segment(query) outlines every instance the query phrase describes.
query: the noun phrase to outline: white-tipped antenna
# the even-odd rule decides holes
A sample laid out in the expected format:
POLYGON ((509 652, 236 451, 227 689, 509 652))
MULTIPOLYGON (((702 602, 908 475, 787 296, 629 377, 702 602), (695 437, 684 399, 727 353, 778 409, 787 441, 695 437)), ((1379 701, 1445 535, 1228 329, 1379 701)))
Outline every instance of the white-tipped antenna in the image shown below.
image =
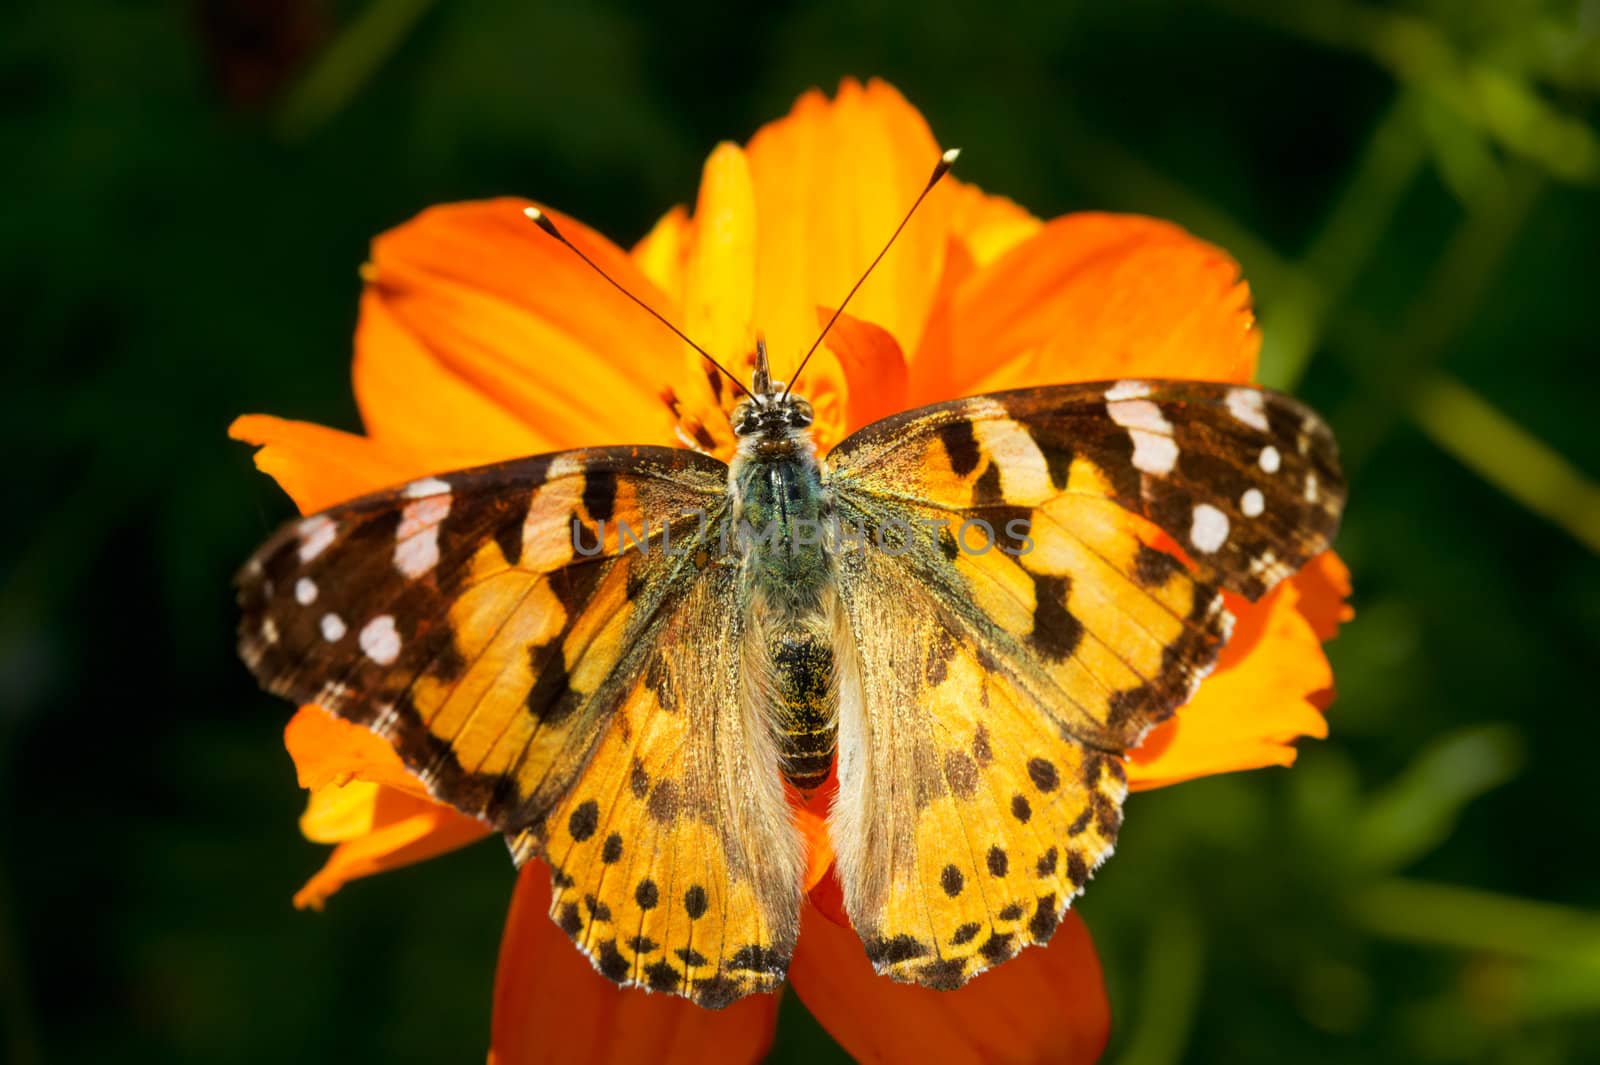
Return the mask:
POLYGON ((668 319, 618 282, 560 232, 547 215, 538 208, 530 206, 522 212, 543 231, 563 245, 622 294, 658 320, 679 338, 695 350, 714 367, 728 378, 736 388, 750 398, 755 398, 747 387, 733 374, 668 319))
POLYGON ((960 148, 952 148, 943 152, 928 181, 877 255, 858 279, 838 306, 794 372, 783 394, 785 399, 812 356, 843 312, 846 306, 888 251, 932 189, 951 168, 959 157, 960 148))

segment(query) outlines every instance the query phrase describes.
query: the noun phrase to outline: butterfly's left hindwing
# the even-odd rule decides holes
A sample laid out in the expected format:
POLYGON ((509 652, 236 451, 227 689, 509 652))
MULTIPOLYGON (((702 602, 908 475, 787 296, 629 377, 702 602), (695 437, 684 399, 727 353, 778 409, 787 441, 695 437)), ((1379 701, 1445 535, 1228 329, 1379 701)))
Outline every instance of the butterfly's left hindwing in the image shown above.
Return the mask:
POLYGON ((1318 417, 1288 397, 1253 388, 1185 381, 1122 381, 991 394, 913 410, 867 427, 841 443, 829 456, 836 514, 843 526, 860 530, 870 547, 840 553, 839 590, 855 641, 841 683, 839 797, 829 819, 846 909, 881 972, 934 987, 955 986, 1026 945, 1045 941, 1093 868, 1110 853, 1121 820, 1123 753, 1186 700, 1211 668, 1232 627, 1223 589, 1255 599, 1331 544, 1345 493, 1331 436, 1318 417), (1182 555, 1164 547, 1156 529, 1176 542, 1182 555))
POLYGON ((784 802, 775 755, 743 718, 729 626, 739 616, 728 565, 710 541, 726 503, 727 467, 682 448, 606 448, 562 453, 424 479, 291 523, 265 544, 239 575, 241 656, 269 690, 364 725, 388 740, 435 797, 504 831, 519 863, 538 855, 552 867, 552 915, 604 975, 621 983, 674 992, 715 1007, 781 983, 796 931, 802 856, 784 802))

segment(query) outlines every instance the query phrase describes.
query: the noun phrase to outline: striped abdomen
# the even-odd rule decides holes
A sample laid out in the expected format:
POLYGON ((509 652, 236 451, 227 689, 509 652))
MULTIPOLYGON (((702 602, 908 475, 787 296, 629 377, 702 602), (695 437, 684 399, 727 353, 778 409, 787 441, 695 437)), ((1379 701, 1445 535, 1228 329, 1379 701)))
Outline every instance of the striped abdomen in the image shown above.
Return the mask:
POLYGON ((820 786, 829 774, 836 744, 834 658, 831 643, 823 627, 798 620, 776 628, 767 638, 767 651, 773 671, 777 737, 785 778, 797 789, 807 794, 820 786))

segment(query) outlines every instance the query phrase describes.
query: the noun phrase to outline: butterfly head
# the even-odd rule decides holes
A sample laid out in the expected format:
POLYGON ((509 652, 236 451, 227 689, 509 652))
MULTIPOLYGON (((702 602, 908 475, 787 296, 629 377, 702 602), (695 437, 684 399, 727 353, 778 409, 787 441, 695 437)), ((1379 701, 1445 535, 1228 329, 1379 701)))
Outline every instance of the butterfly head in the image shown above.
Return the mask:
POLYGON ((732 412, 731 421, 736 434, 741 438, 762 437, 782 437, 809 429, 814 417, 812 406, 801 397, 789 393, 784 382, 771 380, 765 339, 757 338, 756 361, 749 398, 739 403, 732 412))

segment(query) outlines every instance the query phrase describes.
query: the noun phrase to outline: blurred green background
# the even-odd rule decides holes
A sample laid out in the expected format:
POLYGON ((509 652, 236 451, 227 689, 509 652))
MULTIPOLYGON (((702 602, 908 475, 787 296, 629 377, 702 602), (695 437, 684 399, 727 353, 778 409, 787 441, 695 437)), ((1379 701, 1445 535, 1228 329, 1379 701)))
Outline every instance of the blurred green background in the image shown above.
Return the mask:
MULTIPOLYGON (((1331 648, 1340 688, 1328 742, 1304 744, 1299 768, 1220 778, 1134 797, 1119 852, 1081 904, 1102 953, 1116 1018, 1108 1062, 1556 1062, 1600 1060, 1600 697, 1600 456, 1596 269, 1600 267, 1600 2, 1430 0, 1379 8, 1330 0, 951 5, 927 0, 747 5, 395 0, 213 0, 191 4, 82 1, 10 7, 0 45, 0 351, 7 517, 0 529, 0 1057, 10 1062, 482 1060, 499 934, 512 879, 503 849, 490 844, 346 888, 321 916, 293 912, 288 899, 322 857, 294 828, 303 799, 280 741, 288 707, 258 693, 234 654, 230 572, 291 506, 223 431, 235 413, 263 411, 356 428, 348 377, 360 264, 368 238, 433 203, 510 192, 537 196, 631 243, 671 204, 693 200, 701 161, 718 139, 745 139, 807 87, 876 73, 896 83, 963 155, 962 176, 1046 215, 1094 207, 1170 217, 1236 254, 1255 290, 1265 333, 1264 380, 1297 390, 1334 421, 1354 486, 1341 550, 1355 572, 1359 617, 1331 648)), ((784 1004, 776 1061, 829 1060, 841 1054, 792 998, 784 1004)))

